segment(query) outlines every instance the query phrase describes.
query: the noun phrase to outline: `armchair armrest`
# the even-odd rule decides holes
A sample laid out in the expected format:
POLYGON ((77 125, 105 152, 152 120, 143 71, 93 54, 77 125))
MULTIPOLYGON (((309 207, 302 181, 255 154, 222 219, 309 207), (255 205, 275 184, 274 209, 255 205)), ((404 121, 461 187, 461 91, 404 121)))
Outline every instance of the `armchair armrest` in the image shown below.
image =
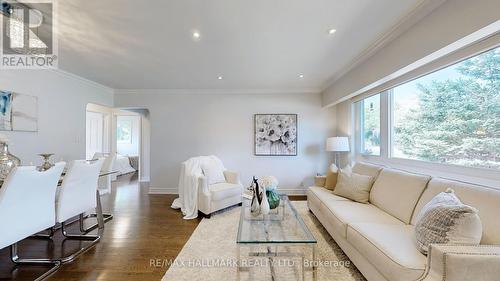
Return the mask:
POLYGON ((227 183, 236 184, 241 184, 239 176, 239 174, 235 172, 229 171, 225 170, 227 171, 224 171, 224 175, 227 183))
POLYGON ((314 185, 320 187, 324 187, 326 183, 326 176, 315 176, 314 181, 314 185))
POLYGON ((210 194, 208 186, 208 179, 204 176, 199 176, 198 178, 199 190, 199 194, 208 197, 210 196, 210 194))
POLYGON ((500 274, 500 245, 480 245, 476 246, 466 245, 450 245, 436 244, 431 246, 428 255, 428 265, 427 274, 423 280, 472 281, 477 281, 496 280, 500 274))

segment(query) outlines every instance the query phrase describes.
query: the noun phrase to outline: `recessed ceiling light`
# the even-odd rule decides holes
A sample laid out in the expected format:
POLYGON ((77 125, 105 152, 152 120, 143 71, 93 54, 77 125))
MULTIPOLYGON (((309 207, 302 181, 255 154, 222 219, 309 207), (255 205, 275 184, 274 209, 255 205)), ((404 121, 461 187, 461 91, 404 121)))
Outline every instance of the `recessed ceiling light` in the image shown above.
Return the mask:
POLYGON ((333 35, 336 31, 336 29, 332 29, 334 28, 330 29, 329 28, 328 33, 329 35, 333 35))
POLYGON ((200 32, 198 31, 194 31, 192 34, 193 39, 195 40, 199 40, 201 36, 200 32))
POLYGON ((221 80, 224 78, 222 76, 217 76, 219 77, 216 79, 221 80))
POLYGON ((304 76, 305 75, 301 74, 300 73, 299 78, 304 78, 304 76))

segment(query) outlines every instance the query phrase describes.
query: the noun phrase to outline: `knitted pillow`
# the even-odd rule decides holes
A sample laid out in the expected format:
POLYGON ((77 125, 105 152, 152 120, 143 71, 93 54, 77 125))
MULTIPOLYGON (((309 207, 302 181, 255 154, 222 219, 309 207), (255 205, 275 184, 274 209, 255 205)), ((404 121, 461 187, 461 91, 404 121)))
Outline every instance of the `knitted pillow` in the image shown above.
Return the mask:
POLYGON ((431 244, 455 244, 478 245, 482 237, 482 225, 478 214, 478 210, 461 202, 452 189, 447 189, 446 192, 441 192, 425 205, 419 213, 416 220, 415 232, 417 248, 426 255, 431 244))

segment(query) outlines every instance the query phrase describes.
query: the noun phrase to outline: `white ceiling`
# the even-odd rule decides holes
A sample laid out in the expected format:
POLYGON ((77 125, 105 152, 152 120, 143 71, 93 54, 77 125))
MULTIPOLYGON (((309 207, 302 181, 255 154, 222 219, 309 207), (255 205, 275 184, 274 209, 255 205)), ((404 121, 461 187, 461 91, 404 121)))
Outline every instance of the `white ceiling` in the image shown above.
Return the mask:
POLYGON ((95 1, 74 0, 70 1, 58 1, 59 29, 59 68, 116 89, 225 89, 314 91, 323 88, 328 80, 337 74, 418 5, 423 0, 261 0, 151 0, 147 1, 117 0, 95 1), (195 29, 201 33, 200 41, 194 41, 191 34, 195 29), (338 31, 330 37, 328 31, 332 27, 338 31), (222 81, 216 78, 223 76, 222 81))

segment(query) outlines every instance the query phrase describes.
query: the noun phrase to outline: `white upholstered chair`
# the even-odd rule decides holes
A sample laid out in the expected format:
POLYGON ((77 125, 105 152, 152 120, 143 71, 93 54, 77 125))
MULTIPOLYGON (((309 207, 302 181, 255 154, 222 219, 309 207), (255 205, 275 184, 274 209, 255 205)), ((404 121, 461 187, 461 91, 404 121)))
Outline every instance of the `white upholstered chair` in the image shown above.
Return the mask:
POLYGON ((226 170, 220 162, 220 169, 222 169, 223 178, 219 182, 215 183, 210 178, 211 175, 204 171, 204 175, 198 178, 199 183, 198 198, 198 210, 204 214, 208 219, 212 213, 217 211, 234 205, 241 204, 242 200, 243 186, 240 181, 238 173, 226 170))
POLYGON ((62 234, 68 239, 86 240, 91 241, 90 245, 83 247, 78 251, 73 254, 60 259, 63 263, 74 260, 76 257, 89 249, 99 241, 101 232, 104 227, 104 221, 102 215, 102 210, 100 203, 99 195, 97 188, 99 174, 104 161, 104 159, 92 161, 78 160, 70 163, 63 181, 58 193, 56 203, 56 222, 61 223, 62 234), (90 210, 95 210, 98 223, 98 235, 86 235, 90 230, 94 228, 84 229, 84 213, 90 210), (79 215, 80 231, 83 233, 77 234, 68 234, 66 228, 67 221, 71 218, 79 215))
POLYGON ((14 263, 19 264, 50 264, 54 266, 36 280, 40 280, 46 277, 55 271, 59 266, 61 262, 48 259, 22 259, 18 257, 17 250, 17 242, 37 233, 53 227, 55 224, 55 207, 56 189, 61 175, 65 166, 65 162, 59 162, 53 167, 46 171, 40 172, 33 166, 17 167, 10 173, 0 189, 0 224, 3 230, 0 236, 0 249, 11 246, 11 258, 14 263))
MULTIPOLYGON (((98 182, 98 188, 101 195, 107 194, 111 193, 112 178, 113 174, 110 174, 105 176, 99 177, 98 182)), ((113 172, 112 171, 116 158, 116 154, 111 153, 104 157, 104 159, 105 159, 101 169, 101 172, 105 173, 109 172, 113 172)))

